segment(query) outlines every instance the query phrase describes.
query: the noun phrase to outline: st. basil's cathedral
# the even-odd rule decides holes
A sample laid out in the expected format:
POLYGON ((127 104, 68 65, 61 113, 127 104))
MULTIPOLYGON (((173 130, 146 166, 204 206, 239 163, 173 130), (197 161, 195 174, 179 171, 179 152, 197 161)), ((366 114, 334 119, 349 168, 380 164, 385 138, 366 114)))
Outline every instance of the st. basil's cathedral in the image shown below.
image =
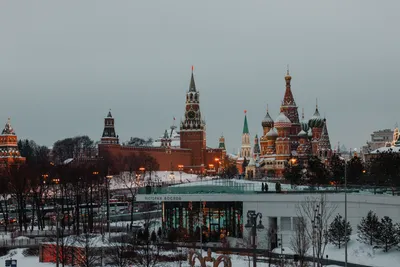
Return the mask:
POLYGON ((245 112, 241 149, 236 161, 239 172, 245 174, 250 179, 255 176, 257 171, 263 176, 274 177, 282 177, 286 164, 306 164, 308 159, 311 155, 319 157, 324 163, 328 163, 332 153, 326 119, 321 117, 317 103, 313 116, 307 121, 304 117, 304 110, 300 121, 298 111, 298 107, 295 102, 291 88, 291 77, 288 70, 285 78, 286 88, 279 115, 274 121, 270 115, 268 108, 265 116, 261 123, 263 131, 261 138, 255 135, 253 146, 251 143, 246 111, 245 112))

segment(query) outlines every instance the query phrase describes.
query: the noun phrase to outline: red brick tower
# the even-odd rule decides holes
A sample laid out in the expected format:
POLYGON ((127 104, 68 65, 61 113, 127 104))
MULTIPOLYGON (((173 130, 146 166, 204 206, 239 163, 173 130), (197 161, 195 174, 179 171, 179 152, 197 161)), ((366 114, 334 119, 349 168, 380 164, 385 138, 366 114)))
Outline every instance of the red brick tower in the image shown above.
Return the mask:
POLYGON ((204 171, 204 152, 206 148, 206 138, 205 121, 202 119, 200 109, 200 95, 196 88, 194 78, 193 69, 192 65, 192 71, 190 84, 189 89, 186 95, 186 104, 185 109, 184 118, 181 122, 180 127, 180 147, 186 149, 192 149, 192 166, 185 166, 185 169, 191 169, 195 172, 199 173, 204 171))
POLYGON ((119 137, 116 135, 114 122, 114 118, 112 117, 111 110, 110 110, 106 118, 104 118, 104 128, 101 140, 101 144, 118 144, 119 142, 119 137))
POLYGON ((291 89, 291 81, 292 77, 289 74, 289 68, 285 77, 286 84, 286 88, 284 97, 281 108, 286 116, 291 122, 292 124, 289 131, 289 135, 291 142, 291 150, 296 150, 298 145, 298 134, 301 130, 301 126, 300 124, 298 112, 298 108, 296 105, 291 89))

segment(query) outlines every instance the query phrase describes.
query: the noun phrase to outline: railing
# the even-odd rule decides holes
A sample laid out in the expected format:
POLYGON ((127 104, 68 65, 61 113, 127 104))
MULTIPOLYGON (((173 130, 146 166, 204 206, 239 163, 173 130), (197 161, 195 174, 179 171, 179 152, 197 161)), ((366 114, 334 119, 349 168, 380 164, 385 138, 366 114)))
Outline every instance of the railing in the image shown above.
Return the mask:
POLYGON ((0 240, 0 247, 15 248, 23 248, 34 247, 38 247, 41 241, 42 240, 34 239, 17 239, 19 240, 14 239, 10 239, 8 240, 0 240))
POLYGON ((345 192, 355 194, 388 195, 399 196, 400 194, 400 188, 382 186, 352 185, 348 185, 346 190, 343 185, 326 185, 322 186, 310 185, 296 185, 292 186, 288 184, 281 184, 281 192, 276 192, 274 183, 268 183, 269 187, 269 191, 262 191, 261 182, 248 182, 223 179, 217 180, 209 180, 201 183, 181 184, 170 186, 147 186, 139 189, 137 194, 248 194, 271 193, 295 194, 310 193, 341 193, 345 192))

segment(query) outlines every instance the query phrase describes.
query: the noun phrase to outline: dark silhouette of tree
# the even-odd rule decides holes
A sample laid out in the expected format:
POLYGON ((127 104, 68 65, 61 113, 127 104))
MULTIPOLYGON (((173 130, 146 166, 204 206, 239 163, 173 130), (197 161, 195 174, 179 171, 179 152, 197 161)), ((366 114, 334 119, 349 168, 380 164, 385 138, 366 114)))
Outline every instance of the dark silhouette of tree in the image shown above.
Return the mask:
POLYGON ((352 232, 352 228, 349 222, 346 223, 344 219, 339 213, 334 219, 330 225, 328 232, 328 234, 329 242, 335 245, 340 249, 342 245, 346 243, 350 240, 350 236, 352 232), (346 233, 346 229, 347 227, 347 231, 346 233))
POLYGON ((345 163, 344 159, 343 159, 337 154, 333 154, 330 161, 330 171, 332 176, 331 180, 335 185, 339 185, 344 184, 344 179, 345 163))
POLYGON ((285 164, 285 168, 283 174, 285 179, 289 181, 291 185, 299 185, 301 181, 303 169, 303 166, 299 164, 292 164, 289 162, 288 162, 285 164))
POLYGON ((372 211, 369 211, 367 217, 363 217, 361 221, 358 225, 357 227, 358 231, 358 240, 363 243, 368 244, 372 246, 376 244, 377 234, 379 234, 379 228, 380 224, 378 216, 372 211))
POLYGON ((382 248, 384 252, 388 252, 391 248, 397 245, 399 241, 398 240, 397 235, 398 237, 398 226, 394 225, 391 218, 387 216, 384 216, 381 220, 380 224, 379 225, 379 230, 377 234, 377 247, 382 248))
POLYGON ((365 168, 362 161, 360 157, 354 156, 348 161, 347 170, 347 183, 350 184, 358 185, 363 183, 362 176, 363 178, 365 168))
POLYGON ((238 175, 239 172, 236 164, 236 160, 235 159, 231 159, 229 156, 225 156, 223 167, 222 177, 228 178, 232 178, 238 175))
POLYGON ((386 185, 395 186, 400 186, 400 153, 396 153, 390 150, 387 152, 383 152, 379 153, 372 158, 368 164, 369 168, 370 182, 371 183, 377 186, 382 186, 386 185))
POLYGON ((318 157, 314 156, 310 156, 308 160, 307 167, 307 176, 309 184, 314 185, 324 185, 328 183, 329 173, 324 163, 322 163, 320 159, 318 157))
POLYGON ((52 151, 55 164, 59 164, 63 162, 67 159, 74 158, 83 158, 81 157, 90 158, 95 156, 95 143, 87 136, 75 136, 77 137, 67 138, 57 141, 54 143, 52 151))

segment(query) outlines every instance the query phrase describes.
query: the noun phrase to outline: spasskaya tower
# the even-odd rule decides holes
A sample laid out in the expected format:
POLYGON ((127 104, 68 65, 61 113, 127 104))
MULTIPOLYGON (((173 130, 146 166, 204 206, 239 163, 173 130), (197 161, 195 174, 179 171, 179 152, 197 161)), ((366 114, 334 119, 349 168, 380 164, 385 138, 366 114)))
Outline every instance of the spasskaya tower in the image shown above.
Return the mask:
POLYGON ((200 95, 196 88, 194 78, 193 69, 192 65, 192 70, 190 84, 188 92, 186 94, 186 101, 184 117, 181 121, 180 126, 180 147, 184 149, 192 149, 192 166, 185 166, 185 170, 191 170, 195 172, 203 171, 205 166, 204 165, 205 160, 206 140, 206 131, 205 122, 202 118, 200 108, 200 95))

